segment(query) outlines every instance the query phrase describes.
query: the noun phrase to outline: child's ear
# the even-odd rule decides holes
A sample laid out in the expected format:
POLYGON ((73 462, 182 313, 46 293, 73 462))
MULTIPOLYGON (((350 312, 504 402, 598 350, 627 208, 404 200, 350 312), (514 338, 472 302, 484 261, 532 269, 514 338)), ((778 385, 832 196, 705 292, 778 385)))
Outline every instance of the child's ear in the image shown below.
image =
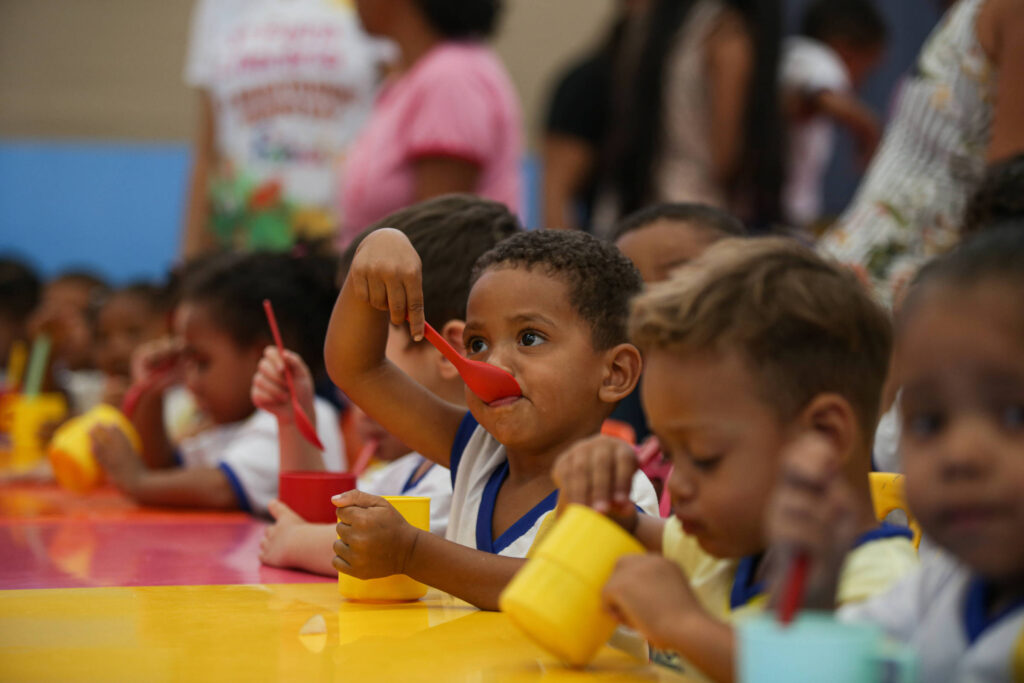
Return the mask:
MULTIPOLYGON (((465 326, 465 322, 457 319, 451 319, 445 323, 440 331, 441 336, 447 341, 462 355, 464 355, 463 331, 465 326)), ((454 365, 441 354, 437 353, 438 372, 441 377, 446 380, 453 379, 458 376, 458 372, 454 365)))
POLYGON ((639 380, 642 369, 642 359, 639 351, 634 345, 627 343, 622 343, 605 352, 605 366, 603 379, 599 391, 600 400, 607 403, 615 403, 623 399, 631 393, 639 380))
POLYGON ((798 418, 799 427, 803 430, 813 430, 826 438, 846 464, 857 448, 860 432, 857 415, 847 399, 837 393, 823 393, 815 396, 801 412, 798 418))

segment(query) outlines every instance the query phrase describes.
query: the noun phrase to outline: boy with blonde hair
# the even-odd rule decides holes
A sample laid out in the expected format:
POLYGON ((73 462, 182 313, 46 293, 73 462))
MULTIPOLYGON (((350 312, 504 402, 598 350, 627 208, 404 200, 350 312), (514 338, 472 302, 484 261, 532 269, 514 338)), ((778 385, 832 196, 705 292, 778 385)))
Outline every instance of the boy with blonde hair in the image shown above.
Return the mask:
MULTIPOLYGON (((719 241, 700 257, 634 300, 629 335, 646 356, 641 395, 653 430, 674 465, 668 481, 674 516, 667 521, 637 516, 624 501, 622 484, 637 466, 633 451, 607 439, 592 439, 573 446, 556 464, 554 477, 561 490, 560 504, 580 501, 610 515, 658 555, 632 556, 621 561, 603 593, 608 607, 658 648, 675 651, 716 680, 731 680, 734 643, 731 621, 741 614, 764 609, 767 558, 763 519, 784 452, 808 442, 826 442, 839 456, 836 466, 850 486, 855 545, 840 581, 840 600, 857 601, 882 590, 917 562, 908 529, 878 524, 873 513, 868 482, 871 437, 877 419, 881 387, 887 372, 891 335, 889 320, 852 277, 791 240, 768 238, 719 241)), ((655 660, 682 666, 670 653, 655 652, 655 660)))

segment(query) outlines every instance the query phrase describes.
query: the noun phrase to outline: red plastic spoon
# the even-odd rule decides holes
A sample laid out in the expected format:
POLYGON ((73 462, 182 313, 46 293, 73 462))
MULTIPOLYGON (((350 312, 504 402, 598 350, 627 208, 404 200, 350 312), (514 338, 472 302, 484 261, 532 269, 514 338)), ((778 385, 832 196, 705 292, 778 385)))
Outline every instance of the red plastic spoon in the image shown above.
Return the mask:
POLYGON ((802 551, 795 554, 792 558, 783 584, 777 612, 778 621, 784 626, 790 623, 803 602, 804 591, 810 562, 807 553, 802 551))
POLYGON ((521 388, 511 374, 491 364, 467 359, 460 354, 428 323, 424 321, 426 339, 433 345, 455 366, 467 387, 483 401, 489 403, 503 398, 518 397, 522 395, 521 388))
MULTIPOLYGON (((296 425, 301 435, 308 441, 323 452, 324 448, 319 439, 312 423, 303 410, 297 398, 290 369, 286 362, 283 367, 291 399, 296 425)), ((276 346, 284 362, 284 347, 270 300, 264 299, 263 304, 276 346)))

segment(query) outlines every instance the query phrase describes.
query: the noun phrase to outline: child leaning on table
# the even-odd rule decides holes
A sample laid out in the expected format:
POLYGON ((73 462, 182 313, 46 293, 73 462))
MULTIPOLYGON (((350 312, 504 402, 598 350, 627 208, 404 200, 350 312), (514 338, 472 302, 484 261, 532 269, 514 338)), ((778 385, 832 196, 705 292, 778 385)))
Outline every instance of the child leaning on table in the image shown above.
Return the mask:
MULTIPOLYGON (((469 195, 448 195, 422 202, 387 216, 356 239, 342 256, 340 270, 346 273, 363 238, 384 225, 403 231, 424 265, 423 285, 424 300, 431 302, 425 311, 426 320, 457 348, 461 349, 472 267, 478 257, 501 241, 521 231, 518 219, 503 204, 469 195)), ((443 536, 447 527, 452 492, 451 477, 447 469, 414 452, 355 407, 359 427, 379 439, 378 457, 390 451, 387 464, 360 478, 358 489, 378 495, 407 495, 431 497, 430 530, 443 536)), ((280 501, 272 501, 268 509, 277 522, 269 528, 261 545, 260 559, 266 564, 291 567, 326 575, 335 575, 332 546, 336 536, 335 524, 307 524, 280 501)), ((393 325, 389 327, 385 355, 391 363, 440 398, 456 406, 465 406, 464 385, 454 366, 431 345, 413 342, 405 325, 393 325)), ((317 451, 296 433, 280 355, 274 346, 268 346, 253 381, 252 398, 256 405, 278 416, 282 470, 288 461, 309 463, 317 457, 317 451)), ((313 398, 306 367, 290 350, 286 355, 304 402, 313 398)))
MULTIPOLYGON (((623 558, 603 591, 607 606, 625 623, 640 631, 654 647, 674 651, 717 681, 731 680, 734 643, 731 622, 740 615, 764 609, 767 543, 762 522, 784 452, 809 438, 825 440, 836 453, 838 476, 849 483, 854 548, 841 578, 840 601, 858 601, 882 590, 917 563, 909 529, 880 525, 874 517, 868 481, 871 438, 877 418, 880 391, 887 371, 891 337, 889 319, 853 278, 793 241, 777 238, 720 240, 697 259, 635 299, 630 320, 630 336, 646 356, 641 396, 653 430, 674 465, 668 483, 674 515, 668 521, 636 514, 626 497, 626 484, 637 466, 633 450, 613 440, 598 437, 576 445, 559 459, 554 472, 563 503, 586 503, 616 519, 649 549, 662 553, 623 558)), ((655 651, 655 661, 678 666, 673 654, 655 651)))
MULTIPOLYGON (((250 386, 265 346, 272 341, 262 302, 266 298, 272 301, 285 344, 300 350, 306 362, 318 368, 319 340, 324 333, 334 292, 334 259, 318 256, 296 257, 286 254, 227 254, 210 260, 188 275, 173 320, 174 337, 140 347, 133 371, 136 383, 146 387, 131 418, 142 441, 142 454, 136 454, 122 431, 101 425, 92 431, 95 456, 111 481, 133 500, 148 505, 240 510, 266 515, 268 504, 277 494, 279 465, 277 423, 272 414, 256 409, 250 397, 250 386), (164 429, 163 391, 182 382, 212 426, 180 442, 175 449, 164 429)), ((324 465, 335 471, 345 463, 336 410, 326 401, 318 398, 315 404, 318 433, 325 446, 324 465)))
MULTIPOLYGON (((628 299, 641 288, 635 267, 612 246, 580 232, 546 231, 522 233, 504 241, 478 259, 467 304, 463 343, 469 358, 498 366, 514 375, 523 395, 486 403, 467 390, 464 396, 470 413, 436 397, 398 369, 385 355, 388 323, 403 324, 408 316, 413 340, 423 339, 423 310, 432 304, 423 298, 420 261, 406 236, 396 230, 377 230, 366 238, 358 249, 332 317, 325 352, 330 375, 346 394, 375 420, 421 454, 451 469, 453 481, 452 509, 445 540, 410 527, 383 499, 353 491, 335 498, 340 509, 334 566, 340 571, 362 578, 402 573, 487 609, 496 609, 498 595, 522 563, 544 518, 553 510, 557 495, 549 470, 558 454, 576 440, 597 433, 616 403, 634 388, 642 364, 638 350, 626 341, 625 326, 628 299)), ((658 510, 652 485, 641 473, 632 480, 632 497, 648 512, 658 510)))
MULTIPOLYGON (((901 447, 908 505, 927 536, 945 552, 927 555, 919 570, 876 598, 840 609, 840 619, 876 622, 893 638, 908 643, 921 657, 921 681, 1024 681, 1024 352, 1024 309, 1020 303, 1024 284, 1024 223, 1019 221, 978 235, 957 250, 924 268, 911 288, 898 317, 895 367, 903 389, 901 447)), ((829 448, 795 452, 786 461, 768 521, 774 547, 807 552, 817 570, 807 598, 812 607, 835 609, 835 568, 842 562, 850 515, 848 484, 835 475, 836 454, 829 448)))

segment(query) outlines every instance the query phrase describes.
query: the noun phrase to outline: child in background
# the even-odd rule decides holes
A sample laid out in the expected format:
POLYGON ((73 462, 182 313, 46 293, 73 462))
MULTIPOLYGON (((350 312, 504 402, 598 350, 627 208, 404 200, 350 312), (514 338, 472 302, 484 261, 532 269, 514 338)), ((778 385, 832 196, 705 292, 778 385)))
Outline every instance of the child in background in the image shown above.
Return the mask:
POLYGON ((12 378, 5 376, 15 344, 21 344, 26 353, 30 343, 30 337, 28 331, 28 319, 39 303, 42 287, 40 280, 31 267, 16 258, 0 258, 0 365, 0 372, 4 373, 0 384, 8 389, 24 380, 24 367, 21 368, 21 377, 12 378))
MULTIPOLYGON (((388 324, 403 325, 408 317, 412 339, 422 341, 424 312, 433 304, 423 296, 420 259, 403 233, 386 229, 372 232, 358 248, 332 317, 325 353, 331 377, 356 404, 403 442, 452 472, 453 494, 446 540, 413 528, 383 499, 356 491, 336 497, 339 520, 334 567, 361 579, 402 573, 487 609, 496 609, 499 593, 522 564, 541 524, 554 507, 557 495, 549 470, 558 454, 576 440, 597 433, 616 403, 634 389, 642 362, 637 348, 625 341, 626 302, 640 287, 640 277, 628 260, 611 246, 583 233, 563 231, 525 232, 503 241, 477 261, 467 304, 463 342, 468 358, 495 365, 513 374, 523 394, 486 403, 467 390, 468 413, 430 393, 385 358, 388 324)), ((652 485, 640 473, 627 488, 646 511, 657 511, 652 485)))
POLYGON ((801 35, 790 37, 785 42, 780 63, 780 81, 789 122, 788 131, 788 175, 783 192, 783 204, 787 220, 794 226, 807 228, 822 217, 823 182, 834 148, 834 124, 838 123, 853 135, 861 162, 866 167, 880 139, 880 127, 875 115, 858 97, 856 91, 879 61, 885 49, 887 29, 872 0, 816 0, 805 12, 801 35))
MULTIPOLYGON (((636 266, 646 286, 665 280, 673 270, 698 257, 711 244, 725 237, 746 236, 746 229, 739 220, 724 210, 706 205, 690 203, 665 203, 654 205, 631 214, 618 225, 613 238, 616 245, 636 266)), ((638 389, 634 391, 616 407, 610 418, 625 422, 632 427, 639 443, 647 438, 650 432, 641 404, 638 389)), ((656 487, 660 489, 658 481, 654 481, 656 487)))
MULTIPOLYGON (((147 386, 132 417, 144 445, 141 460, 120 430, 100 426, 92 431, 95 455, 112 482, 130 497, 142 504, 243 510, 266 515, 268 502, 276 496, 279 465, 276 421, 270 413, 256 410, 250 397, 250 386, 265 347, 272 339, 261 301, 271 299, 285 343, 298 350, 312 368, 318 368, 319 342, 324 333, 334 292, 332 259, 260 253, 247 255, 225 254, 189 275, 174 315, 175 339, 147 347, 135 364, 140 370, 135 380, 147 386), (182 380, 213 426, 173 448, 164 431, 162 390, 182 380)), ((328 469, 338 470, 345 464, 336 411, 325 400, 316 399, 317 432, 325 446, 324 462, 328 469)))
POLYGON ((72 415, 85 412, 101 401, 103 389, 103 374, 96 370, 94 354, 94 326, 97 307, 109 291, 107 284, 100 278, 86 271, 67 271, 46 284, 40 304, 29 320, 29 332, 34 339, 41 333, 49 334, 52 342, 50 370, 44 385, 67 394, 72 415))
MULTIPOLYGON (((977 236, 959 249, 922 269, 899 314, 895 366, 902 384, 902 452, 908 505, 927 536, 947 552, 927 556, 918 571, 875 599, 840 609, 840 618, 878 623, 892 638, 909 643, 921 658, 921 681, 1024 681, 1024 407, 1024 312, 1019 301, 1024 282, 1024 223, 1018 220, 977 236)), ((851 512, 846 482, 835 476, 837 455, 830 447, 795 450, 785 463, 768 521, 773 544, 786 552, 803 549, 817 568, 806 601, 809 606, 831 610, 837 605, 834 589, 836 567, 842 564, 851 512)))
POLYGON ((99 309, 96 328, 96 365, 105 375, 104 402, 121 408, 125 393, 130 386, 132 353, 144 343, 166 336, 169 330, 170 297, 165 289, 153 284, 140 282, 119 289, 110 294, 99 309))
MULTIPOLYGON (((620 442, 600 437, 577 444, 560 458, 553 474, 562 494, 559 503, 585 503, 613 517, 650 549, 663 554, 623 558, 603 592, 608 608, 657 647, 675 651, 715 680, 732 680, 734 638, 730 623, 739 615, 763 609, 767 541, 762 522, 784 452, 807 439, 825 440, 837 453, 836 476, 849 484, 854 549, 842 575, 839 599, 843 602, 861 600, 879 592, 917 563, 909 529, 879 524, 874 516, 868 479, 871 437, 877 419, 881 388, 888 369, 891 334, 888 318, 850 274, 838 269, 795 242, 777 238, 720 241, 691 264, 635 299, 629 334, 645 354, 642 398, 654 431, 674 466, 668 482, 675 516, 667 521, 635 514, 624 485, 637 467, 634 452, 620 442)), ((671 653, 655 652, 656 662, 678 665, 671 653)))
POLYGON ((646 286, 666 280, 673 270, 700 256, 711 244, 725 237, 741 237, 748 234, 742 222, 724 210, 704 204, 688 203, 665 203, 653 205, 632 214, 619 223, 613 236, 616 246, 635 264, 646 286))
MULTIPOLYGON (((424 265, 423 290, 425 299, 431 302, 426 311, 427 320, 457 348, 461 348, 472 267, 478 257, 501 241, 521 231, 518 219, 503 204, 469 195, 445 195, 391 214, 355 240, 342 256, 340 269, 346 273, 362 240, 375 229, 386 224, 405 233, 424 265)), ((355 406, 357 427, 364 442, 371 440, 378 442, 375 457, 386 463, 359 478, 358 489, 374 495, 413 495, 431 497, 430 531, 444 537, 448 522, 452 488, 450 472, 410 449, 355 406)), ((269 509, 276 522, 268 531, 261 545, 261 561, 268 565, 293 567, 325 575, 336 575, 331 547, 336 537, 335 524, 307 524, 279 500, 271 503, 269 509)), ((390 326, 385 356, 414 380, 440 398, 456 406, 465 406, 463 382, 455 369, 432 345, 413 343, 405 326, 390 326)), ((283 470, 290 450, 310 448, 302 440, 285 440, 290 425, 290 402, 287 397, 280 356, 275 347, 267 347, 253 382, 253 402, 278 416, 283 470)), ((296 379, 308 376, 308 370, 294 354, 285 352, 296 379)), ((300 401, 311 396, 307 381, 299 380, 300 401)))

